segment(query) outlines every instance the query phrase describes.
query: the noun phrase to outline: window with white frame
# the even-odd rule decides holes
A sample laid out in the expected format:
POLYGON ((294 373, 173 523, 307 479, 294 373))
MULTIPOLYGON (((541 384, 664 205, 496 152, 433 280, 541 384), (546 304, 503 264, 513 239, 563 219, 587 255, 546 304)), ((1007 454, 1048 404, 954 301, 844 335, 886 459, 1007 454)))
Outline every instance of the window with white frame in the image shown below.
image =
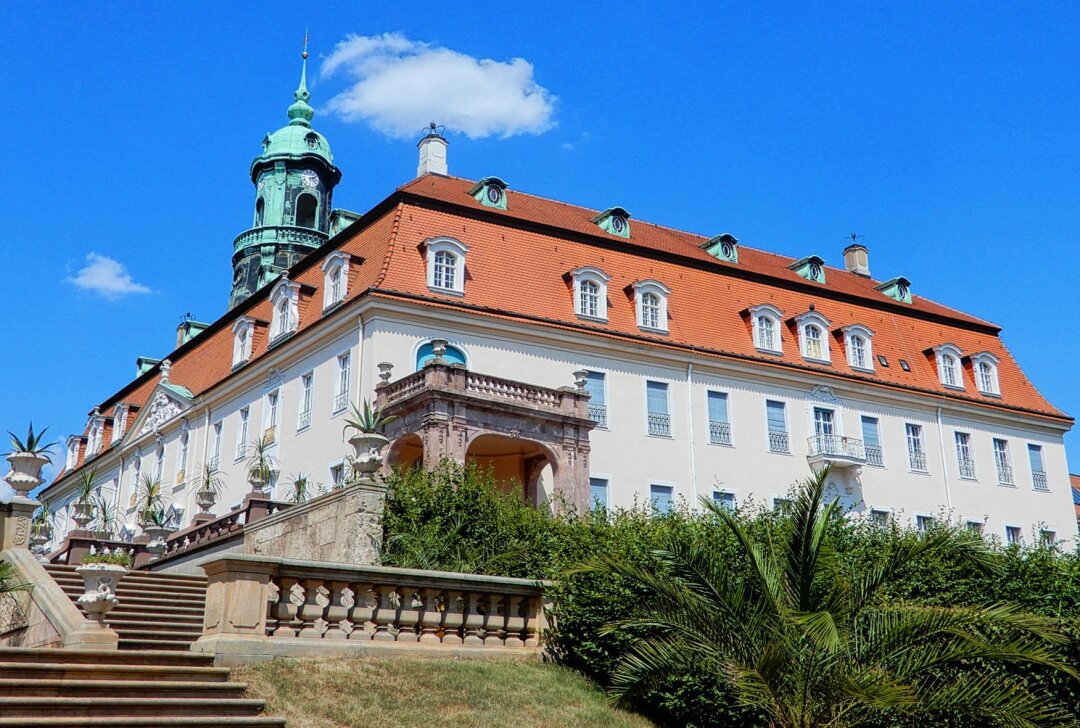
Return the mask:
POLYGON ((709 440, 711 444, 732 445, 731 428, 729 419, 728 394, 724 392, 707 391, 707 410, 709 421, 709 440))
POLYGON ((647 431, 650 436, 671 437, 671 422, 668 398, 668 384, 663 382, 646 381, 647 395, 647 431))
POLYGON ((655 511, 661 514, 665 514, 671 512, 673 497, 673 487, 668 485, 656 484, 650 484, 650 501, 655 511))
POLYGON ((668 328, 667 323, 667 303, 670 290, 660 282, 653 280, 644 280, 633 283, 635 297, 635 308, 637 316, 637 325, 641 328, 649 330, 666 332, 668 328))
POLYGON ((223 423, 219 421, 213 424, 213 440, 212 457, 210 463, 211 467, 215 469, 220 468, 223 433, 223 423))
POLYGON ((271 443, 277 442, 278 438, 278 429, 280 405, 280 390, 275 390, 270 392, 266 396, 265 424, 262 438, 264 442, 271 443))
POLYGON ((124 434, 126 425, 127 407, 124 403, 115 405, 113 412, 113 425, 110 445, 121 440, 124 434))
POLYGON ((804 358, 809 360, 827 363, 831 361, 828 334, 830 323, 828 319, 815 311, 811 311, 800 315, 795 318, 799 334, 801 353, 804 358))
POLYGON ((714 490, 712 496, 713 503, 721 509, 728 512, 734 512, 736 509, 736 497, 734 493, 727 491, 714 490))
POLYGON ((1042 446, 1033 444, 1028 444, 1029 463, 1032 475, 1033 483, 1033 487, 1037 490, 1048 490, 1048 482, 1043 459, 1043 453, 1042 446))
POLYGON ((273 288, 270 299, 272 307, 272 320, 271 324, 272 340, 278 340, 295 331, 299 322, 299 299, 300 287, 298 283, 294 283, 283 277, 273 288))
POLYGON ((768 446, 769 452, 784 453, 790 453, 789 437, 786 420, 786 406, 784 402, 772 400, 766 400, 768 446))
POLYGON ((300 381, 300 404, 298 413, 297 430, 303 430, 310 426, 311 422, 311 417, 313 397, 313 372, 309 372, 301 376, 300 381))
POLYGON ((432 292, 464 295, 465 261, 468 248, 458 240, 447 237, 436 237, 424 242, 427 268, 427 285, 432 292))
POLYGON ((351 368, 351 353, 347 352, 337 357, 337 373, 333 404, 333 413, 336 414, 347 409, 349 401, 350 372, 351 368))
POLYGON ((774 306, 767 304, 762 304, 748 309, 751 317, 751 326, 754 344, 755 348, 763 352, 777 354, 782 354, 781 320, 783 312, 774 306))
POLYGON ((247 447, 249 435, 250 411, 250 407, 244 407, 239 412, 239 424, 237 429, 237 433, 235 447, 235 460, 243 459, 247 453, 247 447))
POLYGON ((254 320, 249 317, 241 317, 234 324, 232 328, 234 338, 232 366, 235 367, 245 363, 250 359, 252 350, 252 342, 254 331, 254 320))
POLYGON ((606 402, 606 375, 601 372, 588 371, 585 382, 585 389, 590 395, 588 406, 589 415, 596 423, 598 428, 604 429, 608 428, 608 416, 606 402))
POLYGON ((961 350, 953 344, 944 344, 934 348, 940 382, 947 387, 955 389, 964 389, 961 365, 961 350))
POLYGON ((959 474, 962 479, 975 480, 976 476, 975 462, 973 458, 973 453, 971 445, 971 437, 969 433, 957 431, 954 435, 959 474))
POLYGON ((1003 439, 993 438, 993 449, 998 478, 998 483, 1005 485, 1015 485, 1013 470, 1009 454, 1007 441, 1003 439))
POLYGON ((975 520, 967 520, 965 526, 965 528, 970 535, 981 537, 984 532, 985 524, 983 521, 975 520))
POLYGON ((998 358, 989 352, 982 352, 971 356, 976 385, 978 390, 981 394, 1000 395, 998 375, 998 358))
POLYGON ((578 316, 590 319, 603 321, 607 321, 607 283, 611 278, 598 268, 586 266, 575 269, 571 272, 573 283, 573 291, 575 312, 578 316))
POLYGON ((75 468, 78 460, 79 448, 81 441, 80 436, 70 436, 67 441, 65 470, 71 470, 75 468))
POLYGON ((861 427, 867 464, 873 466, 884 467, 883 449, 881 443, 879 428, 879 419, 875 417, 863 415, 861 418, 861 427))
POLYGON ((87 457, 97 454, 101 450, 103 438, 104 419, 100 416, 100 412, 95 408, 94 412, 89 421, 89 429, 87 449, 87 457))
POLYGON ((1008 525, 1005 527, 1006 543, 1009 546, 1020 546, 1023 542, 1023 532, 1021 527, 1017 526, 1008 525))
POLYGON ((917 424, 909 423, 905 423, 905 430, 909 465, 909 469, 914 472, 923 473, 927 472, 927 458, 923 443, 922 434, 922 426, 917 424))
POLYGON ((876 527, 881 528, 888 526, 892 515, 890 511, 881 509, 871 509, 870 514, 870 523, 876 527))
POLYGON ((923 534, 929 531, 934 525, 935 521, 934 517, 927 515, 916 515, 916 529, 918 533, 923 534))
POLYGON ((1040 529, 1039 536, 1040 546, 1044 548, 1052 548, 1056 543, 1056 532, 1048 529, 1040 529))
POLYGON ((599 508, 606 510, 608 506, 608 479, 602 478, 590 477, 589 483, 590 493, 589 504, 590 508, 599 508))
POLYGON ((852 325, 842 328, 844 336, 848 363, 851 368, 862 371, 871 372, 875 370, 872 343, 873 332, 867 327, 860 325, 852 325))
POLYGON ((333 487, 339 487, 343 485, 345 481, 345 467, 343 463, 338 463, 330 466, 330 479, 333 487))
POLYGON ((344 300, 348 292, 348 275, 350 255, 341 251, 335 251, 325 257, 321 267, 324 274, 324 281, 323 286, 324 294, 323 309, 328 309, 344 300))

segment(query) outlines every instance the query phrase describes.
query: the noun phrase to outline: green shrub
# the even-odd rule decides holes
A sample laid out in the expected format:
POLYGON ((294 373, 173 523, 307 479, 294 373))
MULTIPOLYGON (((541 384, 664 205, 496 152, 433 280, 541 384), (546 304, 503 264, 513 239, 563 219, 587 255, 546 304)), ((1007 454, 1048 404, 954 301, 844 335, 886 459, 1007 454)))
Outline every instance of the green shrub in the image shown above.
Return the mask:
POLYGON ((85 565, 92 564, 107 564, 123 566, 130 568, 133 563, 133 559, 129 554, 122 552, 99 553, 88 553, 82 556, 80 563, 85 565))

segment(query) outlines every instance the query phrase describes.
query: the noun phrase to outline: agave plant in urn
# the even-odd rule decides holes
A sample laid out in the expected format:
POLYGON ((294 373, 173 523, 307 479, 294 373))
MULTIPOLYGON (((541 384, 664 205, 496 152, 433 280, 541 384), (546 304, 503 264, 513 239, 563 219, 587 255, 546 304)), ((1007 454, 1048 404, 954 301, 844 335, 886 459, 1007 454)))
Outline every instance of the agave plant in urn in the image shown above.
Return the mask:
POLYGON ((354 430, 354 434, 347 440, 354 449, 354 457, 351 463, 353 471, 362 479, 369 479, 380 467, 383 461, 382 452, 390 440, 378 432, 397 417, 384 415, 381 409, 373 406, 369 399, 364 401, 362 406, 352 403, 351 414, 346 420, 344 431, 354 430))
POLYGON ((55 443, 45 443, 45 435, 47 427, 35 434, 32 422, 24 439, 9 431, 11 450, 5 455, 12 468, 5 479, 14 491, 16 497, 27 498, 30 491, 39 486, 43 482, 41 471, 46 464, 51 462, 50 452, 55 443))

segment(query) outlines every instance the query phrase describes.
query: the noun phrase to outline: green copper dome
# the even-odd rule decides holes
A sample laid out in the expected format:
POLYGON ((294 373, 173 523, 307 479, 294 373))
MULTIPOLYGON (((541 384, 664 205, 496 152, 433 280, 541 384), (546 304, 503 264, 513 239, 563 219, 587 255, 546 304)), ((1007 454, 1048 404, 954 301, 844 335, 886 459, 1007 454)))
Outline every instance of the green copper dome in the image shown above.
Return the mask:
POLYGON ((310 95, 306 85, 306 51, 303 58, 302 72, 299 86, 294 93, 294 102, 288 109, 287 114, 290 120, 288 125, 266 135, 263 140, 263 153, 253 161, 252 168, 253 175, 258 167, 273 159, 285 158, 296 159, 304 157, 317 157, 333 168, 333 156, 327 139, 321 134, 311 128, 311 121, 314 116, 314 110, 309 104, 310 95))

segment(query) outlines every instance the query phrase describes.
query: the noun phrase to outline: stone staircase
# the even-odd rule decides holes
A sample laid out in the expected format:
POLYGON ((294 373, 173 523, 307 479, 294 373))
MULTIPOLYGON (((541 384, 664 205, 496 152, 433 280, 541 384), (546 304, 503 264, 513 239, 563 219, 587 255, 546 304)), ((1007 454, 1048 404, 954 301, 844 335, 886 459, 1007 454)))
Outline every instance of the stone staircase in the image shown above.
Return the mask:
MULTIPOLYGON (((170 650, 187 651, 202 632, 206 593, 206 577, 137 571, 132 570, 122 578, 117 588, 118 604, 106 617, 106 623, 119 634, 119 650, 170 650)), ((50 564, 45 568, 74 603, 83 592, 83 582, 73 566, 50 564)))
POLYGON ((285 726, 285 719, 263 716, 264 701, 242 698, 247 685, 228 682, 230 670, 213 666, 214 656, 156 650, 112 651, 50 649, 0 648, 0 726, 107 728, 111 726, 250 726, 264 728, 285 726))

